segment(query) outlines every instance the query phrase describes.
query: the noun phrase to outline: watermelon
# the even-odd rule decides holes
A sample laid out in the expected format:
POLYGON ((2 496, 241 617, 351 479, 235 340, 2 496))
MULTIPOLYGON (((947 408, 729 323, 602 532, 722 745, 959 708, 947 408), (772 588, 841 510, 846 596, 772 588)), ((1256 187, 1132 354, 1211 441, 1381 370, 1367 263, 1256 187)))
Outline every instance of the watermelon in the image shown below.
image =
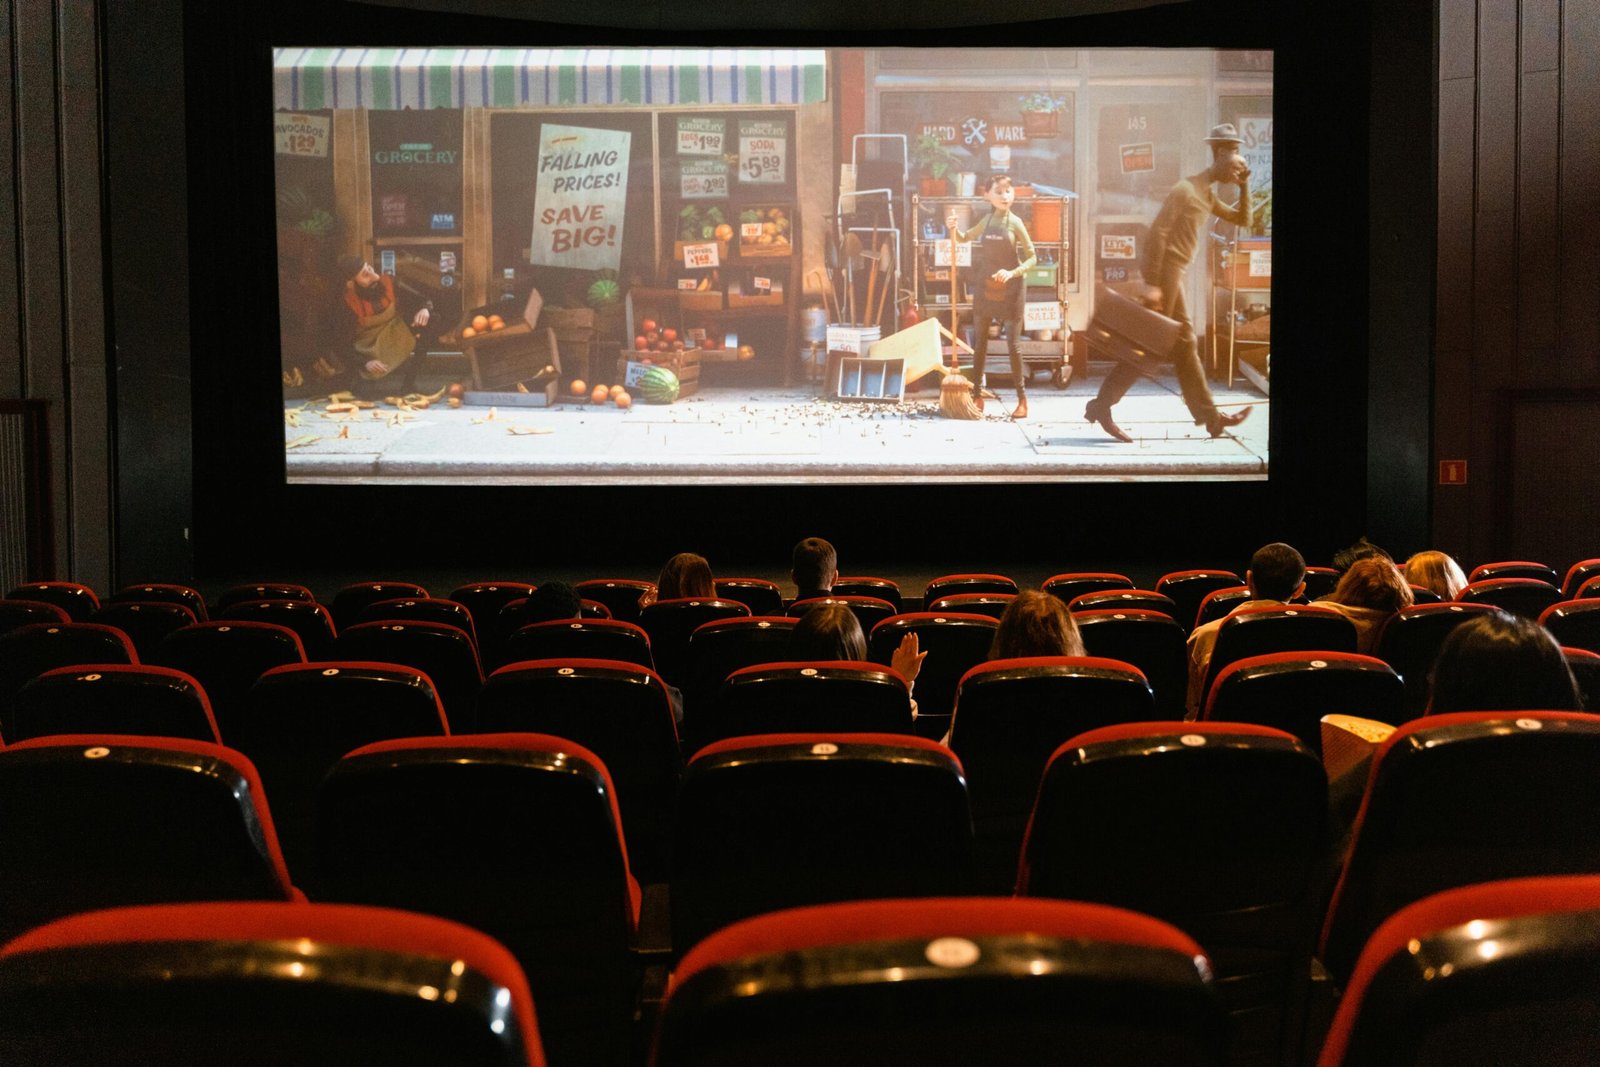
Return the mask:
POLYGON ((603 278, 591 284, 587 291, 587 303, 592 307, 599 308, 617 303, 621 296, 621 289, 615 280, 603 278))
POLYGON ((657 404, 671 404, 678 398, 680 391, 680 382, 675 373, 666 367, 652 366, 640 377, 634 387, 634 392, 644 403, 657 404))

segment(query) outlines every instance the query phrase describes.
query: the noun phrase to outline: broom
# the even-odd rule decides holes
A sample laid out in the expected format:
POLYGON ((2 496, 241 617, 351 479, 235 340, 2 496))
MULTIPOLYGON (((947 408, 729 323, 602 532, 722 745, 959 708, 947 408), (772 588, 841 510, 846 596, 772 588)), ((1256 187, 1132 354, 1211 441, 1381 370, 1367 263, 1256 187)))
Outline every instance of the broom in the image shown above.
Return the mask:
POLYGON ((957 245, 955 227, 947 220, 950 236, 951 328, 948 332, 942 330, 951 341, 951 362, 941 382, 939 407, 943 417, 960 420, 979 420, 983 418, 981 406, 972 399, 973 383, 960 373, 958 349, 967 347, 958 338, 955 331, 958 323, 957 245))

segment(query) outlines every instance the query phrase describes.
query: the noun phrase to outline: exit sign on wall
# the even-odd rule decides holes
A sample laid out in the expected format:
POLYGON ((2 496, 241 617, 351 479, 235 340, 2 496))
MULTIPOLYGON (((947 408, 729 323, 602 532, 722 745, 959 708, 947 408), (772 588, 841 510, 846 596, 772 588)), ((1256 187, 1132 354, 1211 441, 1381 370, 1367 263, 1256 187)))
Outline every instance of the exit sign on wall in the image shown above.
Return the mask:
POLYGON ((1467 485, 1467 460, 1440 460, 1439 465, 1439 476, 1438 480, 1440 485, 1467 485))

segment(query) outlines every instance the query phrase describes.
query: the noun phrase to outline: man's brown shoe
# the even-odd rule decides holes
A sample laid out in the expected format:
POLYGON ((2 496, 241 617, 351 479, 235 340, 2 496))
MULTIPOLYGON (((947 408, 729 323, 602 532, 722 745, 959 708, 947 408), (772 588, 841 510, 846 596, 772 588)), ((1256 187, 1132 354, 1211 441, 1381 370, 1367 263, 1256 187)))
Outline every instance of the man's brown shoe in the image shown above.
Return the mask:
POLYGON ((1210 436, 1214 438, 1222 436, 1226 430, 1243 422, 1249 415, 1253 409, 1253 405, 1248 405, 1235 412, 1229 413, 1216 412, 1206 423, 1210 436))
POLYGON ((1089 402, 1085 411, 1085 421, 1093 423, 1098 423, 1107 434, 1121 442, 1132 443, 1133 439, 1114 422, 1111 417, 1109 407, 1102 404, 1096 399, 1089 402))

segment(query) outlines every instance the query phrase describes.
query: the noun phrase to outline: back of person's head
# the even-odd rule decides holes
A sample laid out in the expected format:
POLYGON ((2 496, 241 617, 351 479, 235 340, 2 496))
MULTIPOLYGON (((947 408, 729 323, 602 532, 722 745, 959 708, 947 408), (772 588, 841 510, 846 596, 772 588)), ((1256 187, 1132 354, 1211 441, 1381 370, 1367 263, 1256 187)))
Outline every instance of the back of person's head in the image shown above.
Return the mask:
POLYGON ((1300 553, 1290 545, 1279 541, 1259 548, 1252 556, 1247 574, 1248 583, 1255 597, 1270 600, 1287 601, 1299 591, 1304 580, 1306 565, 1300 553))
POLYGON ((1363 559, 1378 558, 1393 563, 1392 555, 1363 536, 1353 544, 1335 554, 1332 560, 1333 568, 1342 573, 1346 571, 1355 563, 1363 559))
POLYGON ((1451 556, 1441 551, 1429 550, 1414 554, 1404 563, 1404 576, 1408 584, 1430 590, 1445 600, 1454 600, 1468 581, 1460 565, 1451 556))
POLYGON ((797 543, 793 548, 791 576, 799 590, 830 590, 837 576, 837 553, 831 543, 821 538, 809 537, 797 543))
POLYGON ((1396 612, 1411 605, 1414 599, 1410 587, 1392 561, 1385 557, 1373 556, 1356 561, 1341 576, 1333 591, 1324 599, 1333 603, 1388 612, 1396 612))
POLYGON ((582 608, 581 599, 571 585, 562 581, 551 581, 539 585, 527 598, 522 613, 523 620, 530 623, 578 618, 582 608))
POLYGON ((708 561, 702 556, 692 553, 679 553, 669 559, 662 569, 657 581, 657 601, 690 597, 712 598, 716 596, 713 576, 708 561))
POLYGON ((791 632, 790 641, 791 656, 794 660, 811 661, 838 660, 867 660, 867 645, 865 635, 855 615, 844 604, 821 604, 804 613, 791 632))
POLYGON ((1017 594, 1002 614, 989 651, 989 659, 1001 659, 1040 656, 1081 656, 1086 653, 1078 626, 1065 604, 1056 596, 1037 590, 1027 590, 1017 594))
POLYGON ((1530 710, 1582 710, 1582 697, 1557 639, 1536 622, 1498 610, 1457 625, 1444 642, 1430 674, 1429 714, 1462 711, 1530 710))

